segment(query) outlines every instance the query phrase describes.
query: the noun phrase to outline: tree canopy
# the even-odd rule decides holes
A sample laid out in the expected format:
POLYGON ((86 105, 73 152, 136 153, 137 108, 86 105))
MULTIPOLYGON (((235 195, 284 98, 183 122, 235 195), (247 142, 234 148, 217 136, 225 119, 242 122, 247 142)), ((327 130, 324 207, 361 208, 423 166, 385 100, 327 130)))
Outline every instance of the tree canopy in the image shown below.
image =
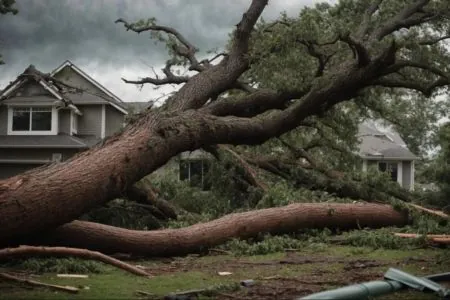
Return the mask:
MULTIPOLYGON (((131 122, 123 131, 107 139, 101 144, 63 163, 42 167, 0 182, 0 197, 1 213, 0 240, 56 227, 71 221, 96 206, 119 197, 137 181, 163 165, 172 157, 184 151, 218 147, 223 144, 236 145, 260 145, 275 138, 286 147, 291 142, 301 142, 303 151, 310 143, 323 142, 337 149, 354 147, 355 140, 350 138, 356 131, 356 126, 361 119, 377 116, 393 121, 396 126, 408 128, 409 124, 425 124, 424 118, 437 119, 445 111, 442 103, 434 104, 434 97, 448 92, 450 54, 446 45, 449 38, 450 3, 445 0, 419 0, 415 1, 387 0, 370 1, 362 0, 343 0, 334 5, 322 4, 302 9, 298 17, 291 18, 284 15, 272 22, 258 21, 267 4, 268 0, 253 0, 233 31, 225 51, 211 58, 201 59, 197 47, 176 29, 158 24, 155 18, 134 23, 121 19, 115 21, 124 25, 127 30, 139 33, 150 32, 151 37, 167 44, 169 57, 163 70, 164 77, 149 77, 124 81, 133 84, 180 84, 181 88, 160 107, 145 111, 131 122), (186 67, 192 74, 182 76, 176 72, 176 67, 186 67), (285 135, 292 134, 290 141, 285 135)), ((427 136, 416 126, 408 142, 419 150, 427 136)))

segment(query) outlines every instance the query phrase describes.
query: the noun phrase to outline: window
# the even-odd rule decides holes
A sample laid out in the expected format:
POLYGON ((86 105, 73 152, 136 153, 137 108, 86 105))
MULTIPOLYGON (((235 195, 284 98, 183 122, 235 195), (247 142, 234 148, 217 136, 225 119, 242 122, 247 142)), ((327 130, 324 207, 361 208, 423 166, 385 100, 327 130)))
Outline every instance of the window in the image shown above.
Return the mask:
POLYGON ((380 162, 379 161, 378 166, 379 171, 384 172, 389 172, 393 181, 397 181, 398 171, 398 166, 397 162, 380 162))
POLYGON ((12 109, 12 132, 23 131, 52 131, 52 109, 49 107, 16 107, 12 109))
POLYGON ((191 186, 201 187, 204 191, 210 189, 210 184, 208 180, 207 175, 209 167, 208 165, 208 161, 202 160, 196 159, 198 160, 180 160, 180 180, 189 180, 191 186))

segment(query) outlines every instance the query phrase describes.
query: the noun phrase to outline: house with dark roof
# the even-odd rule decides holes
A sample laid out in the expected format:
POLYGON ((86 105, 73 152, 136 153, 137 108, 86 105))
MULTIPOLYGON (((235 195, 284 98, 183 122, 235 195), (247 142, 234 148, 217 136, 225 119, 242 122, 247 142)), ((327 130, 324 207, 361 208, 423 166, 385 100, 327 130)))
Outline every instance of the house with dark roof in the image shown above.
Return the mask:
POLYGON ((418 159, 408 148, 406 144, 397 132, 391 130, 383 131, 376 127, 376 122, 366 122, 361 124, 360 123, 358 136, 360 140, 359 155, 362 160, 362 169, 366 172, 369 168, 384 172, 388 172, 392 180, 398 182, 399 185, 406 189, 410 190, 414 190, 414 180, 415 166, 414 162, 418 159))
POLYGON ((31 65, 13 81, 0 92, 0 178, 5 178, 44 164, 65 160, 77 153, 90 147, 121 129, 124 125, 124 119, 128 112, 128 105, 71 62, 66 61, 50 73, 42 73, 31 65))

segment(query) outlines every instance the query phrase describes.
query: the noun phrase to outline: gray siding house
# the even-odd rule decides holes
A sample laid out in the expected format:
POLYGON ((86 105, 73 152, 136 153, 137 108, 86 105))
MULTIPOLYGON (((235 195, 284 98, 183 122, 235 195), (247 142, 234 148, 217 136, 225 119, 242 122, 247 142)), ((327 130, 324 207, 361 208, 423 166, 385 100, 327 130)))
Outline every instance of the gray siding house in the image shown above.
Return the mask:
MULTIPOLYGON (((414 190, 414 171, 415 167, 414 162, 417 158, 407 147, 403 140, 397 132, 391 130, 388 132, 383 132, 376 128, 375 122, 365 122, 359 125, 358 135, 360 142, 358 153, 362 161, 362 171, 366 172, 370 169, 375 169, 381 172, 388 172, 393 180, 405 189, 414 190)), ((205 187, 205 175, 208 169, 208 160, 213 159, 211 155, 201 150, 194 150, 196 151, 180 153, 179 176, 180 180, 186 180, 191 182, 191 185, 205 187)))
POLYGON ((383 172, 388 172, 393 180, 405 189, 414 190, 414 177, 415 165, 414 163, 417 158, 407 147, 405 143, 398 133, 393 131, 387 132, 383 132, 376 128, 374 122, 368 122, 360 124, 358 136, 360 140, 359 154, 362 159, 362 170, 366 171, 371 168, 383 172))
POLYGON ((104 138, 111 135, 122 128, 124 124, 124 117, 128 114, 127 105, 121 100, 72 63, 67 61, 48 74, 42 73, 31 65, 4 89, 0 93, 0 178, 6 178, 38 166, 56 161, 66 160, 75 154, 92 146, 104 138))

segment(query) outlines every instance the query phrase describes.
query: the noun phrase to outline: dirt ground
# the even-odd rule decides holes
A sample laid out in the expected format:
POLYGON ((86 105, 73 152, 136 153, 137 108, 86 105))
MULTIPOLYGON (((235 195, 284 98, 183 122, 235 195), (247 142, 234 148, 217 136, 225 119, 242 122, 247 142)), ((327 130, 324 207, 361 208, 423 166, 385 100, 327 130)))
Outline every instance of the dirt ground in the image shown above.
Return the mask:
MULTIPOLYGON (((192 255, 185 257, 149 260, 145 259, 128 261, 152 274, 151 278, 137 277, 111 267, 99 274, 90 274, 88 279, 62 279, 51 273, 35 274, 32 278, 48 283, 83 287, 79 294, 56 293, 44 288, 26 288, 0 282, 0 299, 161 299, 170 294, 182 294, 184 297, 166 299, 293 299, 313 293, 363 282, 383 279, 383 274, 391 267, 422 276, 450 271, 450 256, 448 250, 436 249, 394 250, 373 250, 366 248, 334 247, 300 249, 264 255, 236 257, 225 253, 211 253, 205 256, 192 255), (244 280, 252 280, 252 286, 243 286, 239 284, 244 280), (229 272, 224 275, 218 272, 229 272)), ((415 292, 403 292, 387 296, 380 299, 438 299, 433 296, 415 292)))

